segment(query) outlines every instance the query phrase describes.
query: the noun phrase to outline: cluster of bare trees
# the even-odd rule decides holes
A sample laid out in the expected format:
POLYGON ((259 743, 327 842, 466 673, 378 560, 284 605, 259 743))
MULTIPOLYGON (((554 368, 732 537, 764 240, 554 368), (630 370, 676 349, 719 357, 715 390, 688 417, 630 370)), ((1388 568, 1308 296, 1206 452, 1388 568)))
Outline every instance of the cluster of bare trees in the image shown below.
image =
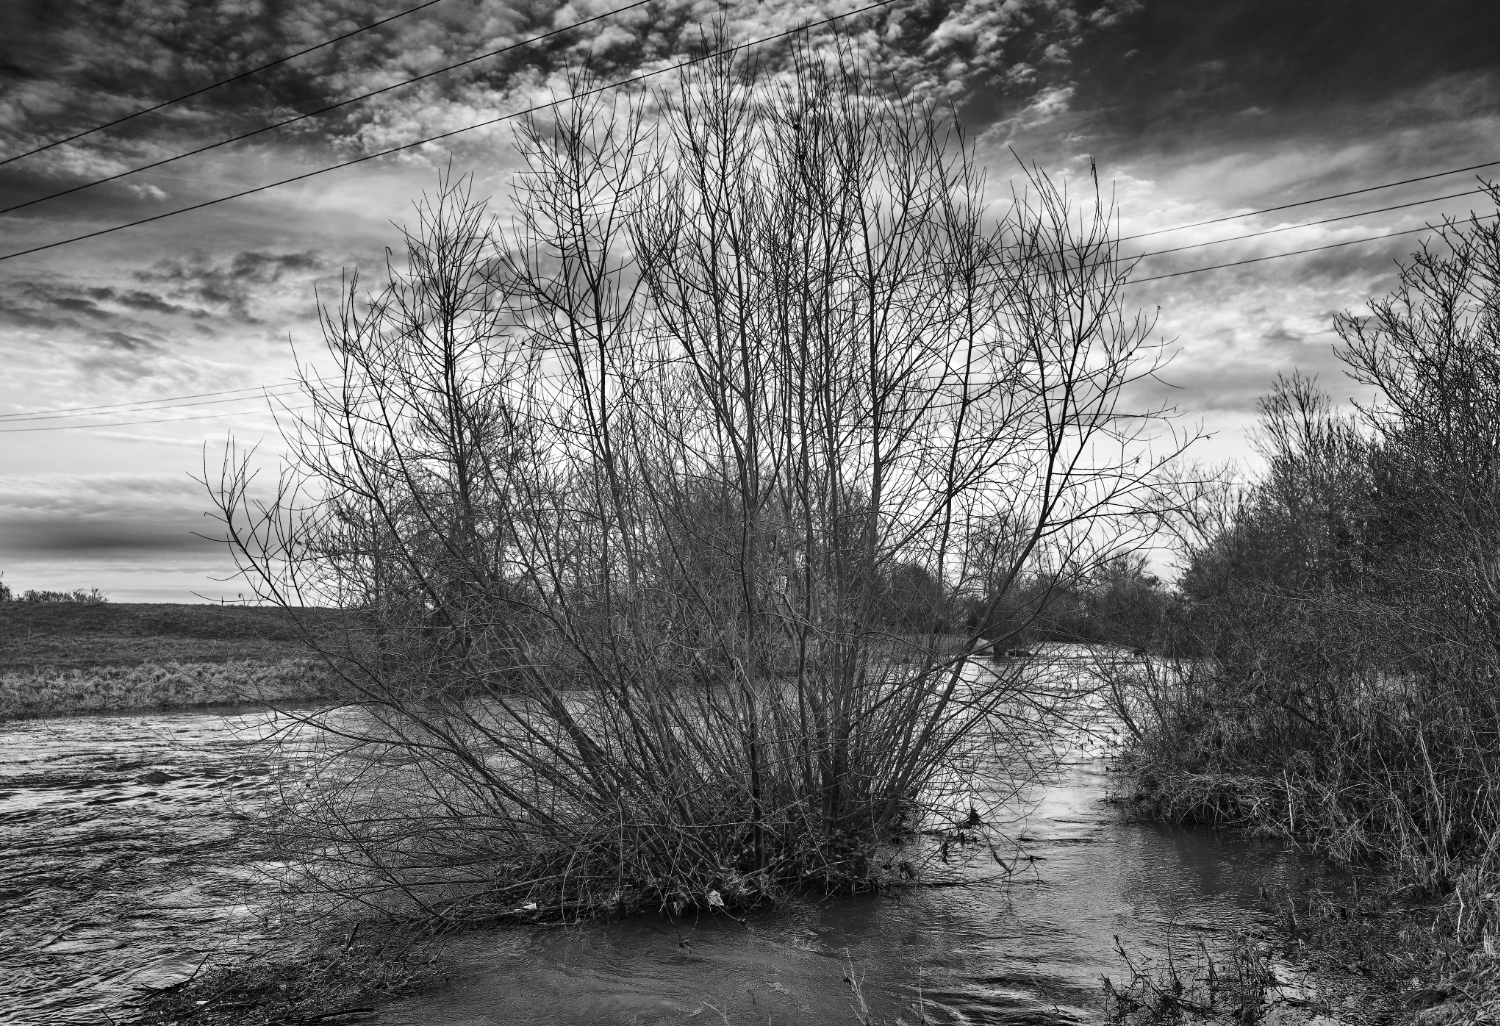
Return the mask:
POLYGON ((1492 216, 1439 224, 1432 240, 1403 265, 1396 290, 1371 302, 1369 314, 1339 316, 1340 356, 1350 377, 1375 392, 1375 401, 1346 415, 1305 376, 1284 377, 1261 403, 1260 445, 1268 467, 1263 476, 1208 519, 1184 573, 1177 641, 1192 659, 1175 679, 1155 680, 1135 709, 1143 752, 1152 764, 1156 799, 1173 815, 1256 821, 1311 840, 1343 858, 1383 857, 1415 884, 1446 891, 1466 872, 1478 872, 1486 889, 1500 870, 1500 563, 1500 229, 1492 216))
POLYGON ((453 917, 473 908, 567 910, 747 903, 786 886, 866 887, 881 878, 874 854, 937 809, 968 810, 978 753, 1015 754, 1033 744, 1050 700, 1016 676, 965 663, 980 635, 941 636, 949 604, 977 592, 996 605, 1029 573, 1085 567, 1130 545, 1162 502, 1143 437, 1155 413, 1121 406, 1121 391, 1160 364, 1147 322, 1125 312, 1110 210, 1094 195, 1079 207, 1041 174, 1001 212, 988 209, 974 152, 930 108, 870 81, 842 49, 799 44, 776 74, 725 55, 694 66, 672 90, 633 100, 599 92, 524 125, 510 222, 493 221, 462 179, 444 179, 373 295, 352 279, 323 323, 331 367, 302 379, 314 411, 287 419, 291 455, 274 496, 261 495, 245 455, 229 454, 213 492, 228 542, 261 595, 287 606, 340 605, 354 625, 340 646, 319 641, 358 702, 314 719, 338 754, 296 810, 298 852, 317 880, 342 894, 453 917))

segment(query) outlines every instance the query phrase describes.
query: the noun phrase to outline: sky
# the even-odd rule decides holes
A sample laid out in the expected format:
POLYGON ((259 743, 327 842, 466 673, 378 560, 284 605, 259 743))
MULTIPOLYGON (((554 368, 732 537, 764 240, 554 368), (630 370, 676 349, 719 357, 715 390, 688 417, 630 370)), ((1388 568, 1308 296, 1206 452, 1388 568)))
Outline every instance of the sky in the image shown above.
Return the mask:
MULTIPOLYGON (((102 132, 0 164, 0 455, 0 580, 16 590, 98 588, 114 601, 233 601, 240 592, 224 551, 194 532, 214 533, 200 476, 215 473, 227 436, 275 456, 279 435, 258 388, 287 385, 298 355, 317 355, 317 298, 336 295, 342 273, 377 271, 417 198, 450 161, 502 210, 516 156, 506 122, 192 212, 7 260, 7 254, 122 225, 516 111, 565 93, 569 69, 584 60, 606 81, 676 63, 718 16, 736 41, 752 39, 863 6, 867 0, 661 0, 271 132, 51 200, 10 207, 149 164, 610 11, 622 0, 439 0, 414 14, 102 132)), ((1333 315, 1386 293, 1422 234, 1394 235, 1450 215, 1493 212, 1472 172, 1195 228, 1163 230, 1500 159, 1500 8, 1490 0, 1213 0, 901 0, 843 22, 861 57, 909 89, 952 105, 1000 198, 1030 162, 1063 179, 1082 179, 1093 165, 1117 204, 1126 253, 1144 253, 1285 227, 1291 230, 1144 258, 1137 279, 1376 235, 1378 241, 1131 285, 1126 299, 1152 316, 1173 357, 1159 386, 1187 429, 1204 432, 1195 457, 1255 468, 1246 434, 1277 373, 1312 373, 1341 402, 1357 395, 1334 357, 1333 315)), ((209 0, 0 0, 0 161, 338 36, 420 2, 209 0)))

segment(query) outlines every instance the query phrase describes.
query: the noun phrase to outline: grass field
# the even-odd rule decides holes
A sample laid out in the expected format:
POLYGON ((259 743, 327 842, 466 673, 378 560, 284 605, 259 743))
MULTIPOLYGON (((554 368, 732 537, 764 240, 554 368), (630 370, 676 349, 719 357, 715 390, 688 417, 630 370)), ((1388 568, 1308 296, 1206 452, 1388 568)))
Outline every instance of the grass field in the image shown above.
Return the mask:
MULTIPOLYGON (((21 717, 259 701, 289 701, 326 696, 330 684, 286 613, 273 609, 203 605, 22 603, 0 602, 0 720, 21 717)), ((336 610, 309 610, 308 619, 319 626, 334 622, 336 610)))
MULTIPOLYGON (((306 655, 294 626, 285 612, 269 608, 178 604, 92 604, 0 602, 0 672, 82 669, 180 663, 273 662, 306 655)), ((307 613, 314 623, 330 622, 338 614, 331 610, 312 610, 307 613)))

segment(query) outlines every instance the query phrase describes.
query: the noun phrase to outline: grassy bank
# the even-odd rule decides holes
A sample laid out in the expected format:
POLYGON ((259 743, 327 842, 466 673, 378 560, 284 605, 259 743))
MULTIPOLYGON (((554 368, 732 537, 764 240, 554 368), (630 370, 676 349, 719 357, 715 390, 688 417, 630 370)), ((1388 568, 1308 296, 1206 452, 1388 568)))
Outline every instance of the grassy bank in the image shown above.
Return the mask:
MULTIPOLYGON (((0 720, 54 715, 247 702, 284 702, 325 697, 331 691, 331 681, 299 639, 299 633, 287 612, 250 607, 158 604, 101 604, 95 605, 0 602, 0 720)), ((332 626, 338 614, 331 610, 303 611, 317 626, 332 626)))
POLYGON ((293 702, 331 696, 332 686, 320 664, 307 658, 285 658, 274 661, 186 662, 64 669, 46 668, 29 671, 0 673, 0 720, 71 714, 113 712, 160 708, 184 708, 219 704, 293 702))
MULTIPOLYGON (((1362 680, 1329 672, 1300 682, 1341 698, 1324 704, 1318 717, 1297 717, 1269 697, 1291 689, 1291 671, 1264 658, 1253 673, 1207 660, 1123 671, 1110 688, 1131 740, 1117 789, 1119 799, 1142 818, 1231 828, 1297 845, 1350 870, 1360 881, 1344 896, 1313 891, 1276 898, 1274 948, 1285 963, 1302 965, 1324 982, 1321 993, 1297 1008, 1364 1022, 1479 1022, 1500 1019, 1500 823, 1497 817, 1493 722, 1479 688, 1414 676, 1372 675, 1362 680)), ((1116 1005, 1127 1021, 1158 1020, 1195 1011, 1178 1000, 1170 982, 1154 988, 1138 983, 1135 994, 1116 1005)), ((1258 1021, 1277 1010, 1272 1003, 1242 1003, 1238 1021, 1258 1021)))
POLYGON ((1500 965, 1493 943, 1475 942, 1474 937, 1493 927, 1492 909, 1476 920, 1472 905, 1456 901, 1412 904, 1384 882, 1335 895, 1317 888, 1263 895, 1269 926, 1255 933, 1240 933, 1221 944, 1210 945, 1200 937, 1185 940, 1164 957, 1144 958, 1121 950, 1128 969, 1119 979, 1105 978, 1106 1016, 1114 1026, 1159 1026, 1166 1023, 1233 1023, 1239 1026, 1325 1026, 1412 1023, 1426 1025, 1494 1023, 1500 1003, 1500 965))

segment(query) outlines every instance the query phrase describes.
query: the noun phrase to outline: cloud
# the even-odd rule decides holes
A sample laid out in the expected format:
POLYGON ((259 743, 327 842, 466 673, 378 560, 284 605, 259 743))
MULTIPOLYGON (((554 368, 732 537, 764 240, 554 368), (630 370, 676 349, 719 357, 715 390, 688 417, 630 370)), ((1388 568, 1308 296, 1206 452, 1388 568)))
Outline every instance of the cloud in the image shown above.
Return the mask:
MULTIPOLYGON (((1127 235, 1231 214, 1490 158, 1500 127, 1500 68, 1483 2, 1427 6, 1378 0, 1358 10, 1326 0, 1268 8, 1257 0, 906 0, 845 23, 849 48, 917 96, 954 105, 1001 195, 1016 166, 1005 145, 1045 167, 1082 177, 1092 157, 1118 201, 1127 235)), ((377 265, 392 228, 450 152, 501 190, 514 159, 508 122, 416 150, 148 226, 0 265, 0 358, 7 362, 5 409, 41 409, 233 388, 281 378, 290 362, 284 339, 316 340, 311 286, 342 266, 377 265)), ((569 69, 585 58, 604 82, 667 66, 700 42, 702 27, 721 15, 736 41, 783 31, 816 14, 801 0, 659 0, 653 5, 285 129, 109 185, 0 217, 7 251, 104 228, 481 121, 566 93, 569 69)), ((279 4, 53 1, 18 5, 0 41, 0 154, 15 153, 349 30, 373 17, 368 4, 350 0, 279 4)), ((466 0, 435 7, 150 116, 0 168, 0 207, 170 155, 600 13, 608 0, 466 0)), ((1237 437, 1277 371, 1300 366, 1348 392, 1332 357, 1329 314, 1389 290, 1395 260, 1416 248, 1417 235, 1132 286, 1127 301, 1161 309, 1160 332, 1182 351, 1162 376, 1183 387, 1161 392, 1224 438, 1237 437)), ((203 497, 164 482, 196 457, 207 421, 121 432, 29 435, 0 455, 0 553, 16 565, 33 550, 35 573, 88 552, 90 566, 185 567, 203 497), (7 469, 70 464, 105 446, 161 473, 21 479, 7 469)), ((1439 206, 1207 247, 1144 261, 1142 277, 1412 227, 1448 208, 1439 206)), ((1139 240, 1140 251, 1194 243, 1314 218, 1296 210, 1139 240)), ((1418 188, 1316 208, 1321 217, 1427 195, 1418 188)), ((773 73, 785 69, 785 43, 753 51, 773 73)))
POLYGON ((155 185, 148 183, 128 183, 127 188, 140 197, 156 201, 161 201, 169 198, 167 193, 155 185))

